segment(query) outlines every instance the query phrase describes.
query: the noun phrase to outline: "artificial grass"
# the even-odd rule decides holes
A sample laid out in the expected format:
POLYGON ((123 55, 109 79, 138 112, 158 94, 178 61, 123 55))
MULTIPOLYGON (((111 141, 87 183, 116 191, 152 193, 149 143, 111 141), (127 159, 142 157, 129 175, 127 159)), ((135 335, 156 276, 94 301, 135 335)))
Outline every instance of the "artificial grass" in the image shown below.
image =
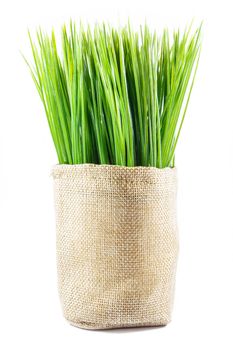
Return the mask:
POLYGON ((61 38, 62 46, 61 54, 58 53, 57 42, 54 32, 49 36, 38 29, 36 44, 29 35, 35 65, 29 65, 36 86, 44 106, 50 130, 60 164, 74 164, 89 163, 131 166, 151 166, 161 168, 173 166, 176 146, 187 109, 199 60, 201 27, 191 34, 191 27, 181 34, 179 30, 174 31, 171 39, 168 30, 164 30, 160 37, 146 25, 137 32, 132 30, 130 24, 120 29, 115 29, 104 24, 95 26, 94 30, 80 26, 78 30, 75 24, 71 22, 69 26, 63 26, 61 38))

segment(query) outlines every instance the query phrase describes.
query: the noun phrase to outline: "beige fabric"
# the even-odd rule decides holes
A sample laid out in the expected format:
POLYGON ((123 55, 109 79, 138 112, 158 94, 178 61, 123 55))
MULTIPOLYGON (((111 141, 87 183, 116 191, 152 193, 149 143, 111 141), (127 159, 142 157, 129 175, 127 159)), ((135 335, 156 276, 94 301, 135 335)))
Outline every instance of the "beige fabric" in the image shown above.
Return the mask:
POLYGON ((170 321, 173 301, 174 285, 178 248, 177 226, 176 219, 176 169, 159 169, 147 167, 138 167, 132 168, 126 167, 83 164, 84 165, 59 165, 54 167, 53 172, 55 191, 56 225, 57 229, 57 253, 59 292, 65 318, 72 324, 84 328, 97 329, 157 325, 165 325, 170 321))

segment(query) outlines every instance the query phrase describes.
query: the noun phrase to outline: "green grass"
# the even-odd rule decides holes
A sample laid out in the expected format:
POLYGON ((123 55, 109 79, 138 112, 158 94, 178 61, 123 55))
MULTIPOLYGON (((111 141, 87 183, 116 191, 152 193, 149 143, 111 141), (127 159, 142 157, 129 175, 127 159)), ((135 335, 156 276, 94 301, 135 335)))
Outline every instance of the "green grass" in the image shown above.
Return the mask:
POLYGON ((37 89, 43 103, 49 126, 60 164, 76 164, 85 163, 108 164, 131 166, 151 166, 161 168, 174 166, 175 150, 186 112, 199 60, 201 27, 192 32, 190 27, 182 33, 178 30, 171 35, 166 29, 160 37, 146 26, 141 27, 139 32, 134 32, 129 24, 121 29, 115 29, 105 25, 96 25, 93 31, 80 25, 79 30, 72 21, 70 25, 62 27, 61 40, 61 54, 57 47, 57 40, 53 31, 50 36, 38 29, 35 43, 29 34, 34 63, 29 65, 37 89))

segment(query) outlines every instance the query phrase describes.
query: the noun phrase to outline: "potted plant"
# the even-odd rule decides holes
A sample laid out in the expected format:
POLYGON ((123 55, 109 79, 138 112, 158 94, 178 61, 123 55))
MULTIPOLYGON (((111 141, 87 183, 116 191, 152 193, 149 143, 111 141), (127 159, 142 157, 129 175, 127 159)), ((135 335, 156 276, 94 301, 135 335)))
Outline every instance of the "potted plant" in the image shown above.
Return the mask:
POLYGON ((73 22, 69 27, 64 26, 62 30, 62 49, 60 55, 54 32, 49 36, 41 31, 37 31, 37 44, 30 38, 34 62, 30 67, 33 78, 43 104, 59 162, 52 170, 54 180, 57 238, 57 256, 59 292, 64 315, 71 324, 84 328, 96 329, 159 325, 165 325, 171 320, 178 249, 176 214, 176 185, 175 150, 186 112, 198 64, 200 49, 200 27, 192 34, 188 28, 182 35, 179 30, 174 32, 171 40, 167 30, 160 36, 150 31, 147 25, 141 28, 139 33, 132 30, 130 24, 118 30, 106 25, 96 25, 93 30, 89 27, 77 29, 73 22))

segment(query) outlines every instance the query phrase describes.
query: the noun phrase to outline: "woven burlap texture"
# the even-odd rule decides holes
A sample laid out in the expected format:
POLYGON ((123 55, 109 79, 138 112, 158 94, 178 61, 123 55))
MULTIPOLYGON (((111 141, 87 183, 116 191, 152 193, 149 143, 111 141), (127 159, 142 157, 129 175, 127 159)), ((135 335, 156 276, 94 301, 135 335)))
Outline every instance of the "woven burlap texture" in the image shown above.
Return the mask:
POLYGON ((170 321, 174 294, 174 287, 178 249, 178 241, 176 217, 176 169, 167 168, 163 169, 148 167, 130 167, 103 165, 84 164, 82 165, 58 165, 54 167, 52 173, 54 180, 57 239, 57 256, 59 293, 65 318, 73 325, 83 328, 94 329, 165 325, 170 321))

